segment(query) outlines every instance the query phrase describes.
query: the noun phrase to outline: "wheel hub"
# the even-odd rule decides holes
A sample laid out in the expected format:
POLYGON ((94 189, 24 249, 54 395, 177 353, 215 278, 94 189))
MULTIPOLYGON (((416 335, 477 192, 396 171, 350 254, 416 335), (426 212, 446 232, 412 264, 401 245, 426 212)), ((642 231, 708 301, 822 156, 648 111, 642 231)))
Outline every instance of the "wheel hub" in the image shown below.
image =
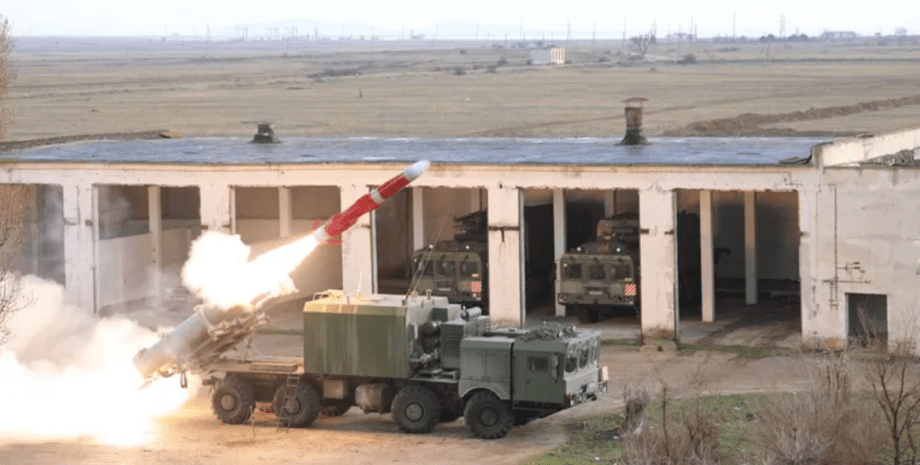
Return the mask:
POLYGON ((414 422, 421 420, 424 415, 424 408, 420 405, 416 403, 412 403, 407 405, 404 412, 407 419, 414 422))
POLYGON ((230 411, 234 409, 237 405, 237 401, 234 395, 228 393, 221 396, 219 402, 221 408, 226 411, 230 411))
POLYGON ((491 408, 485 408, 480 411, 479 419, 480 423, 484 426, 489 427, 496 425, 498 422, 499 417, 498 413, 495 409, 491 408))

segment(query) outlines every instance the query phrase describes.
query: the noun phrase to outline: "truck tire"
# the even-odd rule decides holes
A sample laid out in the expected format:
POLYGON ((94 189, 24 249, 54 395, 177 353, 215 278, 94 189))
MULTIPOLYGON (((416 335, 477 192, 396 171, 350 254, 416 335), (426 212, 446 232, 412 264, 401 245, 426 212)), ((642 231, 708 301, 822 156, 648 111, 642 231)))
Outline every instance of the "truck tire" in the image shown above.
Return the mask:
MULTIPOLYGON (((279 387, 274 396, 272 405, 276 415, 279 419, 290 420, 289 427, 304 427, 308 426, 314 422, 318 416, 320 411, 320 400, 314 388, 308 383, 302 381, 298 388, 297 394, 293 398, 288 400, 287 405, 283 405, 285 398, 285 386, 279 387), (286 413, 282 408, 288 409, 286 413)), ((286 420, 283 426, 288 426, 286 420)))
POLYGON ((217 383, 212 394, 212 410, 219 420, 226 424, 240 424, 249 419, 255 406, 254 392, 252 386, 244 380, 235 376, 228 376, 217 383))
POLYGON ((592 323, 596 323, 600 320, 599 312, 595 309, 591 308, 587 306, 578 306, 576 310, 576 315, 579 323, 585 324, 592 323))
POLYGON ((423 434, 432 431, 439 421, 441 414, 441 406, 439 400, 431 390, 423 386, 415 385, 408 385, 399 390, 392 403, 391 414, 402 431, 413 434, 423 434))
POLYGON ((483 439, 498 439, 504 437, 512 429, 514 418, 507 405, 492 393, 487 391, 479 391, 474 394, 467 403, 464 415, 468 428, 475 437, 483 439))

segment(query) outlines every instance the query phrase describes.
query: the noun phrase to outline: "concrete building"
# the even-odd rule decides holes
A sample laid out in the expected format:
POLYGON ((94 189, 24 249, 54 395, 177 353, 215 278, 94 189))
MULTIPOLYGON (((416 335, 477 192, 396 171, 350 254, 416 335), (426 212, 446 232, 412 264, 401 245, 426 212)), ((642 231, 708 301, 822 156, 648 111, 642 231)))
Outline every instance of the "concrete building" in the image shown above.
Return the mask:
POLYGON ((565 55, 566 49, 562 47, 553 47, 551 48, 531 50, 530 55, 530 63, 534 65, 565 64, 565 55))
POLYGON ((920 146, 920 129, 827 142, 790 138, 714 138, 652 139, 648 146, 624 147, 615 139, 443 139, 415 138, 285 139, 284 144, 258 145, 243 139, 183 139, 152 141, 100 141, 38 147, 5 154, 0 183, 29 184, 34 200, 27 222, 29 240, 24 246, 23 271, 62 281, 70 303, 104 314, 137 305, 157 307, 181 286, 177 276, 191 243, 204 229, 238 234, 258 254, 313 228, 417 159, 432 160, 429 172, 342 236, 341 243, 321 246, 292 275, 303 299, 323 289, 406 292, 412 250, 452 235, 452 218, 487 209, 490 303, 492 317, 520 325, 536 307, 563 312, 552 300, 528 302, 528 285, 552 290, 551 263, 536 263, 540 249, 557 261, 564 251, 590 239, 597 220, 613 213, 638 212, 641 226, 641 328, 644 335, 677 338, 682 312, 677 298, 680 282, 697 282, 702 303, 697 316, 706 322, 719 318, 719 287, 740 292, 749 304, 791 291, 800 297, 802 341, 806 346, 840 348, 860 326, 859 309, 890 338, 917 338, 920 271, 920 173, 913 158, 920 146), (676 255, 681 241, 699 241, 700 265, 697 280, 684 281, 676 255), (700 219, 699 231, 679 231, 676 218, 681 211, 694 212, 700 219))

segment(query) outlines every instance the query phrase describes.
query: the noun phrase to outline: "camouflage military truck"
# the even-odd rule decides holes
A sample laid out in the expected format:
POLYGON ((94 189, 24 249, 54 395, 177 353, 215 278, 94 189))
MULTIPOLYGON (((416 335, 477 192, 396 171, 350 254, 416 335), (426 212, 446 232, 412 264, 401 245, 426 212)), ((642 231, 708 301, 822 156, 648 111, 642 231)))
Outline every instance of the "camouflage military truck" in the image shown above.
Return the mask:
POLYGON ((447 297, 450 303, 455 303, 467 307, 477 306, 486 309, 488 298, 487 282, 488 262, 486 211, 477 211, 455 219, 454 231, 455 235, 453 240, 438 241, 427 248, 414 251, 412 258, 413 268, 417 274, 412 287, 423 292, 430 290, 432 295, 447 297))
POLYGON ((390 413, 401 430, 410 433, 428 433, 439 423, 452 421, 462 416, 474 437, 492 439, 504 437, 513 427, 596 398, 607 389, 607 368, 599 365, 601 342, 599 331, 550 325, 536 330, 492 329, 488 318, 478 308, 464 309, 444 297, 383 295, 349 296, 339 291, 326 291, 305 304, 303 357, 222 357, 201 367, 204 382, 212 386, 212 409, 222 423, 243 424, 259 404, 276 414, 281 425, 305 428, 321 415, 341 415, 355 405, 364 412, 390 413))
MULTIPOLYGON (((639 316, 640 304, 639 222, 637 214, 627 213, 600 220, 597 227, 597 240, 577 247, 562 256, 559 265, 561 276, 560 290, 557 296, 558 303, 566 305, 566 313, 576 315, 581 323, 595 323, 602 316, 624 311, 639 316)), ((696 213, 680 212, 677 216, 677 228, 680 233, 678 248, 679 305, 683 308, 700 304, 700 279, 699 218, 696 213)))
POLYGON ((560 279, 560 290, 557 295, 558 303, 565 305, 567 314, 575 314, 582 323, 596 322, 604 314, 614 312, 625 308, 638 313, 639 305, 639 226, 638 215, 627 213, 600 220, 597 227, 597 240, 583 244, 561 256, 559 267, 560 279))

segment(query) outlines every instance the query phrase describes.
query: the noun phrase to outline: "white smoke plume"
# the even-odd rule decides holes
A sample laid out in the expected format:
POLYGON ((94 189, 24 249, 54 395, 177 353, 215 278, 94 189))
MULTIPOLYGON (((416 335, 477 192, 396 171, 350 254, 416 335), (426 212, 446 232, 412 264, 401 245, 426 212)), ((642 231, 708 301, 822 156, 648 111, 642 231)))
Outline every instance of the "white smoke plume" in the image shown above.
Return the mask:
POLYGON ((183 284, 190 290, 198 295, 207 304, 226 309, 241 305, 246 306, 266 298, 288 294, 297 291, 289 275, 319 244, 311 234, 258 256, 250 261, 250 247, 244 244, 238 235, 230 235, 218 232, 209 231, 202 234, 192 245, 189 258, 182 271, 183 284))
POLYGON ((124 318, 97 319, 89 310, 64 305, 63 288, 56 283, 32 276, 24 276, 21 297, 28 305, 13 315, 9 323, 13 338, 0 348, 0 399, 4 399, 4 411, 0 418, 0 437, 4 440, 30 440, 90 437, 105 444, 140 444, 154 439, 156 435, 155 419, 179 409, 195 392, 179 388, 179 382, 160 382, 141 390, 142 379, 133 365, 131 355, 158 340, 157 335, 124 318))

